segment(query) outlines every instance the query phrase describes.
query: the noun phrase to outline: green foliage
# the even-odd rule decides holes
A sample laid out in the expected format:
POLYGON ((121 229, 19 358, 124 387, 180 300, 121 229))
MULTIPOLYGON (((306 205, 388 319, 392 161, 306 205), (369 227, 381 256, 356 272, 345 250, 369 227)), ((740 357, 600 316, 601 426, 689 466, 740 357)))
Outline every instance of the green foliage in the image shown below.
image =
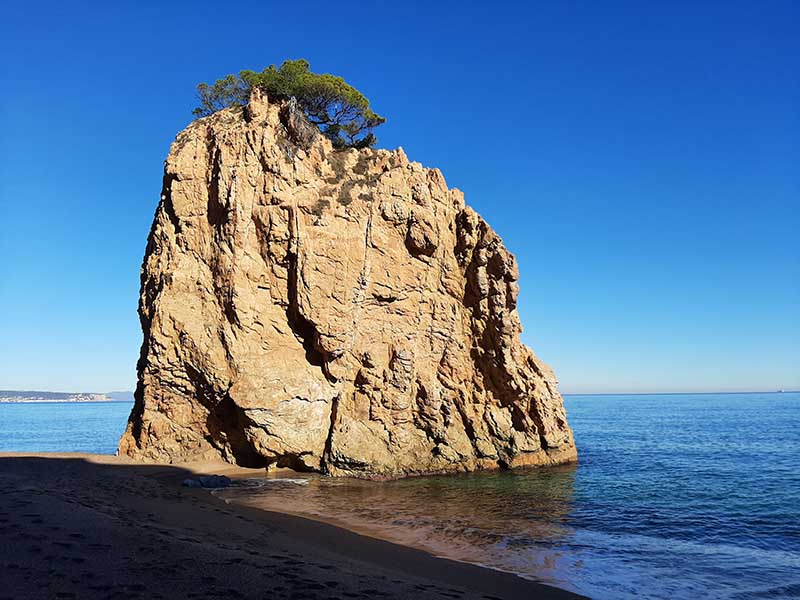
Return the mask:
POLYGON ((307 117, 339 148, 350 147, 361 148, 373 146, 377 140, 371 130, 385 122, 385 118, 372 111, 366 97, 340 77, 329 74, 319 74, 311 72, 309 62, 303 59, 284 61, 279 68, 272 64, 259 73, 246 70, 237 75, 229 75, 211 85, 200 83, 197 88, 200 105, 193 113, 198 116, 206 116, 226 107, 245 104, 252 88, 260 88, 273 100, 294 98, 307 117))
POLYGON ((200 106, 193 111, 194 115, 200 117, 207 116, 217 111, 230 106, 245 105, 249 95, 249 88, 243 80, 235 75, 229 75, 224 78, 218 80, 212 85, 201 83, 196 87, 200 106))

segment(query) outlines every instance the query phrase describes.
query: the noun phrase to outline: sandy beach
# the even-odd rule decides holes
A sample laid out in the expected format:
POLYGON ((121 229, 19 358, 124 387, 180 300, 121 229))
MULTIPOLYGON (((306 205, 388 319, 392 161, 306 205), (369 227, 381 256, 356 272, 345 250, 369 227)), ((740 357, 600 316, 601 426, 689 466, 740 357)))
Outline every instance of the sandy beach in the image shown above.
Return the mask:
POLYGON ((222 473, 234 476, 252 472, 220 464, 146 465, 111 456, 83 454, 34 454, 0 453, 0 518, 2 577, 1 598, 280 598, 303 599, 326 598, 519 598, 534 599, 579 598, 574 594, 497 571, 437 558, 418 550, 395 545, 304 518, 228 504, 204 490, 180 486, 184 479, 196 474, 222 473))

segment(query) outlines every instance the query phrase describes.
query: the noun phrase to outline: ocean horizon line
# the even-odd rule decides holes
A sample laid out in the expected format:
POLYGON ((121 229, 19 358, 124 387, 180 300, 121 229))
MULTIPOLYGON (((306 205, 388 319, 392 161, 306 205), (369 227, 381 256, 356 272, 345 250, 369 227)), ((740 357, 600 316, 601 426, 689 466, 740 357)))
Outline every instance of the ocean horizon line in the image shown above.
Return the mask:
POLYGON ((767 394, 800 393, 800 389, 772 389, 768 390, 717 391, 686 391, 664 392, 562 392, 562 396, 652 396, 697 395, 750 394, 767 394))
MULTIPOLYGON (((800 393, 800 389, 771 389, 767 390, 738 390, 716 391, 627 391, 601 392, 578 392, 574 391, 562 392, 562 396, 664 396, 687 395, 710 395, 733 394, 765 394, 800 393)), ((135 392, 125 390, 113 392, 77 392, 58 390, 22 390, 4 389, 0 391, 7 393, 13 392, 29 394, 41 393, 46 394, 85 395, 103 395, 128 393, 133 394, 135 392)), ((57 403, 61 402, 78 403, 117 402, 130 402, 134 400, 124 399, 116 399, 110 398, 109 400, 89 401, 75 401, 54 399, 42 400, 38 403, 44 403, 48 402, 57 403)))

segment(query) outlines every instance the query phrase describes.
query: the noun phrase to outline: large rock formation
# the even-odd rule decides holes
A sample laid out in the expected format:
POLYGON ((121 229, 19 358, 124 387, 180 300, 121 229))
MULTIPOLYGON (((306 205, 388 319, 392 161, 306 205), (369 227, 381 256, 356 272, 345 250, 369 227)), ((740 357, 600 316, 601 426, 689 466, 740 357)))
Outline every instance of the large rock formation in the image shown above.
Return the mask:
POLYGON ((410 161, 401 150, 336 150, 289 103, 275 104, 256 93, 244 109, 227 109, 191 124, 175 139, 166 163, 162 197, 151 230, 142 271, 140 313, 144 334, 135 404, 119 452, 141 459, 179 461, 217 456, 245 466, 282 465, 339 475, 386 476, 561 463, 575 460, 576 452, 554 376, 519 340, 521 328, 517 312, 518 274, 515 260, 485 221, 464 203, 462 192, 447 188, 441 172, 410 161))

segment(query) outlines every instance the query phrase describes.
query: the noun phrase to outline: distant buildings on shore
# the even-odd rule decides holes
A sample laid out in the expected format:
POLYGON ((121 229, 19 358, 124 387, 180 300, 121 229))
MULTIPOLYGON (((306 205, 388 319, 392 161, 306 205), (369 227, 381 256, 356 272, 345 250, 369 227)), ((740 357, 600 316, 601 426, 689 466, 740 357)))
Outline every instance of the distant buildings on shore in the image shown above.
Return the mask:
POLYGON ((77 402, 133 402, 133 392, 128 392, 89 393, 85 392, 80 393, 60 392, 30 391, 13 390, 0 390, 0 403, 28 403, 77 402))

